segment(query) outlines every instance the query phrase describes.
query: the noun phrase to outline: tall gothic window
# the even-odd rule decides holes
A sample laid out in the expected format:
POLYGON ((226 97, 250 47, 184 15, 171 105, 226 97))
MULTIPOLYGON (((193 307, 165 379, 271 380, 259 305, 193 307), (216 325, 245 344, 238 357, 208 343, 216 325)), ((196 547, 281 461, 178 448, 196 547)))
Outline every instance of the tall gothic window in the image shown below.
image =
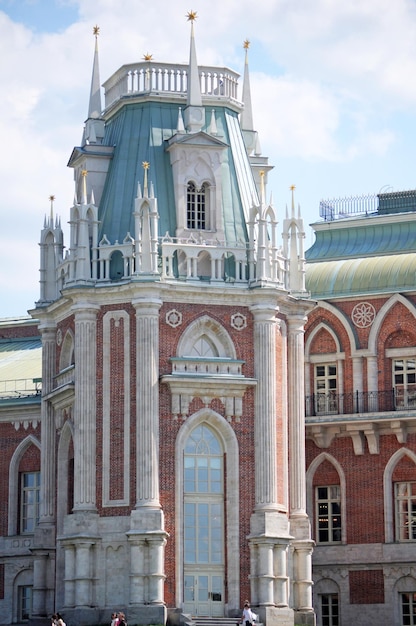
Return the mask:
POLYGON ((209 228, 208 209, 208 184, 204 182, 198 190, 194 182, 189 182, 187 188, 187 228, 193 230, 205 230, 209 228))

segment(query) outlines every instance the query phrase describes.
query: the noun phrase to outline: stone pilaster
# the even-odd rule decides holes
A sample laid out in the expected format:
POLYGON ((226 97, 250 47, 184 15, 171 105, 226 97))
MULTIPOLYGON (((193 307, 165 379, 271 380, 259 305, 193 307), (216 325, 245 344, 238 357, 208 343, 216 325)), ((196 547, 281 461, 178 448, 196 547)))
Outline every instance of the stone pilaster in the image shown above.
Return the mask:
POLYGON ((53 579, 55 558, 55 504, 56 482, 56 432, 53 406, 45 398, 53 387, 53 378, 55 374, 56 334, 56 325, 51 321, 45 320, 39 325, 42 337, 42 393, 41 418, 41 480, 40 513, 39 524, 35 530, 32 552, 33 556, 33 564, 32 617, 33 623, 44 619, 53 609, 53 589, 48 587, 53 579))
POLYGON ((307 624, 314 624, 314 615, 312 603, 312 564, 311 560, 314 543, 311 538, 310 527, 310 522, 306 512, 306 472, 305 449, 305 407, 304 372, 305 368, 304 357, 304 327, 306 320, 305 316, 301 313, 296 315, 288 315, 287 321, 288 335, 288 399, 290 464, 289 469, 290 519, 290 531, 294 538, 291 543, 293 554, 293 575, 294 603, 295 613, 299 616, 294 620, 307 624))
POLYGON ((254 336, 255 346, 254 351, 255 375, 257 382, 255 406, 255 510, 276 510, 277 504, 277 486, 276 417, 276 332, 277 322, 275 305, 254 305, 251 310, 254 317, 254 336))
POLYGON ((127 534, 130 544, 131 557, 130 588, 130 605, 153 605, 158 613, 152 613, 161 624, 165 619, 164 592, 164 550, 167 534, 164 529, 164 518, 159 499, 159 310, 162 302, 156 297, 149 297, 133 301, 136 311, 136 404, 137 408, 136 419, 136 447, 137 451, 136 476, 136 507, 131 513, 131 527, 127 534))
POLYGON ((147 507, 160 509, 159 494, 159 391, 158 387, 159 369, 159 311, 161 304, 160 299, 148 299, 133 301, 136 311, 136 348, 137 352, 136 363, 136 402, 137 406, 136 429, 137 460, 136 473, 137 490, 136 495, 136 508, 147 507))

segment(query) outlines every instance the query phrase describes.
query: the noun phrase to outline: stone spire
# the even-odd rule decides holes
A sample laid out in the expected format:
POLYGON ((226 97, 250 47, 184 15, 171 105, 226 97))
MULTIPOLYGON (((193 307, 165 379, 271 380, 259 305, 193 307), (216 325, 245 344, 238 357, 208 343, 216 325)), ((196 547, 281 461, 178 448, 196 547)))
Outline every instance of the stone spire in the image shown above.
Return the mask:
POLYGON ((189 60, 188 79, 187 105, 185 109, 185 125, 187 130, 192 133, 199 132, 205 124, 205 110, 202 105, 202 99, 199 79, 199 75, 196 52, 194 33, 194 22, 197 16, 196 12, 191 11, 187 14, 187 18, 191 23, 190 56, 189 60))
POLYGON ((292 193, 291 214, 289 217, 286 211, 286 217, 283 223, 283 251, 284 255, 289 261, 288 288, 290 292, 298 294, 306 294, 305 281, 305 271, 304 244, 305 235, 303 223, 299 209, 296 217, 294 195, 295 185, 290 187, 292 193))
POLYGON ((249 40, 245 39, 243 46, 245 50, 245 61, 242 98, 244 107, 240 117, 240 127, 241 127, 245 144, 248 155, 257 154, 261 153, 258 136, 258 133, 254 130, 252 108, 248 59, 248 51, 250 44, 249 40))
POLYGON ((94 25, 93 32, 95 39, 95 46, 91 84, 88 111, 88 117, 85 123, 82 145, 89 144, 94 144, 101 143, 104 135, 104 121, 101 117, 102 106, 101 101, 98 49, 98 43, 99 27, 94 25))

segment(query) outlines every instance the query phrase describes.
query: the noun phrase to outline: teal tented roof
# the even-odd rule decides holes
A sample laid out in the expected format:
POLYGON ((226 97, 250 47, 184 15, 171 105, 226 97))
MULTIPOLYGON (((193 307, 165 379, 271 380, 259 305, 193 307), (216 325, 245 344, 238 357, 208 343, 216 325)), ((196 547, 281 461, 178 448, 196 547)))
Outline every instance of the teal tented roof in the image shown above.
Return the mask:
POLYGON ((17 398, 35 394, 40 384, 42 373, 42 369, 41 338, 10 339, 0 339, 0 399, 5 398, 17 398))
MULTIPOLYGON (((147 101, 126 103, 111 117, 107 120, 103 144, 114 147, 114 153, 109 168, 99 208, 100 230, 100 239, 105 234, 112 244, 117 240, 122 243, 128 233, 135 233, 133 212, 138 183, 143 187, 143 162, 150 162, 150 167, 148 175, 149 184, 153 184, 154 194, 157 199, 159 218, 159 233, 174 236, 176 229, 176 212, 170 154, 166 151, 167 141, 176 133, 179 107, 176 103, 147 101)), ((250 169, 247 156, 243 143, 236 141, 234 129, 238 123, 237 113, 225 107, 215 107, 216 124, 218 131, 217 138, 226 145, 226 156, 222 169, 224 195, 222 199, 223 219, 227 241, 246 240, 247 236, 244 215, 250 208, 246 205, 257 195, 254 180, 250 172, 251 185, 249 189, 242 189, 241 184, 250 169)), ((206 116, 209 120, 210 112, 207 108, 206 116)))

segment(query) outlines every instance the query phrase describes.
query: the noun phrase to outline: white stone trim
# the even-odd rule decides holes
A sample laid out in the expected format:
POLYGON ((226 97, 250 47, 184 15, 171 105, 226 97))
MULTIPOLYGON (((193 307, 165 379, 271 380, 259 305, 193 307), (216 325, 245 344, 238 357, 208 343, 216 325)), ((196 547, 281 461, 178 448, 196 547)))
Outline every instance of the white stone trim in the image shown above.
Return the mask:
POLYGON ((392 455, 385 467, 383 478, 384 502, 385 524, 385 543, 392 543, 395 541, 394 534, 394 506, 392 478, 394 470, 400 460, 406 456, 416 465, 416 454, 407 448, 401 448, 392 455))
POLYGON ((347 523, 346 516, 346 482, 345 475, 341 465, 333 456, 325 452, 322 452, 312 461, 307 470, 306 475, 306 488, 307 510, 310 520, 313 521, 313 527, 316 532, 316 520, 315 501, 313 483, 314 476, 319 466, 325 461, 327 461, 333 465, 338 474, 340 480, 341 498, 341 542, 344 546, 347 542, 347 538, 346 527, 347 523))
POLYGON ((128 506, 129 502, 130 472, 130 358, 130 318, 128 313, 122 309, 118 311, 108 311, 103 318, 103 444, 103 464, 102 491, 102 507, 128 506), (110 499, 110 489, 111 467, 109 462, 110 456, 111 425, 110 382, 111 375, 110 368, 110 355, 112 347, 110 333, 110 328, 112 319, 118 325, 120 320, 124 320, 124 362, 120 364, 123 369, 124 389, 123 432, 123 497, 116 500, 110 499))
MULTIPOLYGON (((19 464, 27 449, 33 444, 41 451, 41 444, 37 438, 30 434, 17 446, 12 456, 9 467, 9 487, 8 491, 9 495, 8 502, 8 535, 12 536, 17 534, 18 520, 19 513, 17 504, 19 499, 19 464)), ((39 471, 41 469, 39 464, 39 471)))

